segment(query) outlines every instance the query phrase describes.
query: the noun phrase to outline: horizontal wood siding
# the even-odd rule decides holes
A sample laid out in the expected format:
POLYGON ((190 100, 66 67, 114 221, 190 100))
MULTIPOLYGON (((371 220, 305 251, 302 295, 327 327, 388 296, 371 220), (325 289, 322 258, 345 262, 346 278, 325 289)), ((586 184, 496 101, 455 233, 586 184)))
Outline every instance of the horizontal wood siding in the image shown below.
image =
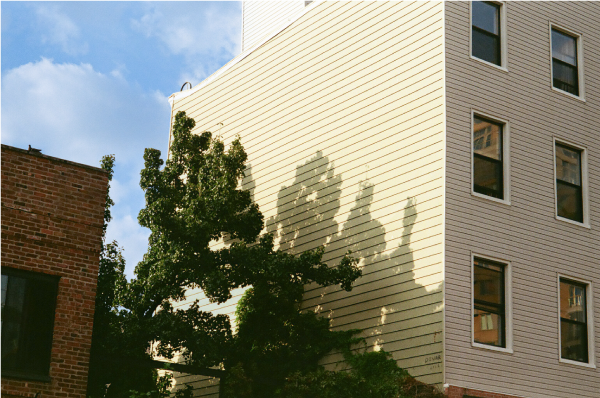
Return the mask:
POLYGON ((243 8, 242 45, 242 51, 249 49, 258 42, 266 35, 283 24, 295 18, 305 8, 305 2, 301 0, 275 1, 258 1, 243 1, 243 8))
MULTIPOLYGON (((266 230, 274 233, 279 248, 295 253, 326 245, 325 260, 334 267, 349 249, 359 258, 363 273, 350 294, 337 288, 306 287, 304 309, 319 312, 330 319, 332 329, 362 328, 370 349, 385 349, 410 372, 427 383, 442 385, 442 287, 443 155, 443 7, 441 3, 416 2, 335 2, 319 4, 297 21, 194 94, 175 102, 174 113, 184 110, 197 121, 195 132, 210 130, 220 134, 228 143, 238 134, 249 156, 245 183, 266 218, 266 230)), ((232 315, 236 301, 219 306, 203 301, 207 309, 216 309, 232 315)), ((340 355, 332 355, 323 362, 334 369, 341 360, 340 355)), ((190 299, 202 297, 190 291, 190 299)))
POLYGON ((447 1, 445 5, 447 134, 446 241, 445 302, 446 384, 531 398, 568 397, 600 397, 600 370, 559 363, 558 297, 557 274, 593 282, 593 291, 596 365, 600 347, 600 131, 600 2, 507 2, 508 72, 484 64, 469 57, 469 3, 447 1), (512 264, 512 285, 514 353, 509 354, 471 347, 471 252, 505 259, 512 264), (471 196, 471 109, 508 121, 510 126, 510 206, 471 196), (587 147, 588 152, 590 229, 555 219, 553 136, 587 147), (550 22, 582 34, 585 77, 585 102, 551 89, 549 26, 550 22))

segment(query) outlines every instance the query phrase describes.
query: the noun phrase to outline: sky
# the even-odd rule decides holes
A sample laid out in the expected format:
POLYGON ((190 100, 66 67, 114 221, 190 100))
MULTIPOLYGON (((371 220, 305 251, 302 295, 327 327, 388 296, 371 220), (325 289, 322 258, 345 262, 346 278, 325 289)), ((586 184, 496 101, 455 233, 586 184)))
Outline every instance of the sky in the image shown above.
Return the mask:
POLYGON ((107 233, 107 241, 117 240, 124 251, 127 275, 131 278, 135 266, 146 251, 149 231, 137 224, 138 211, 144 206, 144 195, 139 185, 139 175, 143 165, 144 148, 156 148, 167 154, 170 112, 169 95, 180 90, 184 82, 189 81, 194 86, 239 54, 241 46, 241 2, 13 2, 1 1, 1 143, 19 148, 38 147, 44 154, 98 167, 103 155, 114 154, 116 158, 115 172, 110 191, 115 204, 107 233))

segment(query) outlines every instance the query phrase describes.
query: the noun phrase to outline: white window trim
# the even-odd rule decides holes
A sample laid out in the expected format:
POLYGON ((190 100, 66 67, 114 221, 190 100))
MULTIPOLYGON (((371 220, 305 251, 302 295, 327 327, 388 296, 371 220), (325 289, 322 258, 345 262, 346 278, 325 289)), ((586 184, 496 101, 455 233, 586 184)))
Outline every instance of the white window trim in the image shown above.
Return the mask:
POLYGON ((592 282, 568 275, 558 273, 557 278, 558 298, 557 296, 558 326, 558 353, 559 363, 563 363, 578 366, 592 368, 596 368, 594 340, 594 334, 593 287, 592 282), (560 279, 570 280, 586 285, 586 302, 588 342, 588 362, 587 363, 565 359, 561 357, 562 348, 560 306, 560 279))
POLYGON ((472 109, 471 110, 471 130, 470 128, 471 142, 470 152, 471 160, 471 195, 507 205, 511 205, 510 198, 510 130, 509 121, 472 109), (485 118, 503 125, 502 148, 503 176, 503 199, 496 198, 483 194, 474 191, 474 139, 473 135, 474 129, 474 116, 479 116, 485 118))
POLYGON ((470 58, 489 66, 508 72, 507 61, 508 56, 507 47, 507 32, 506 2, 502 1, 489 1, 487 2, 496 4, 500 6, 500 44, 501 64, 497 65, 474 56, 473 57, 472 50, 473 39, 472 36, 472 0, 469 4, 469 54, 470 58))
POLYGON ((550 22, 549 25, 549 37, 550 49, 549 54, 550 64, 550 86, 552 90, 576 99, 586 102, 585 98, 584 69, 583 42, 583 35, 571 30, 550 22), (579 95, 577 96, 562 90, 553 86, 553 80, 552 53, 552 31, 553 29, 567 34, 576 38, 577 48, 577 67, 579 91, 579 95))
POLYGON ((478 348, 505 353, 512 354, 513 352, 513 328, 512 283, 512 267, 510 261, 478 253, 471 252, 471 281, 470 285, 471 295, 471 316, 470 320, 471 340, 471 344, 474 348, 478 348), (505 268, 504 276, 505 278, 505 321, 506 347, 497 347, 475 342, 474 337, 473 321, 474 317, 474 262, 475 258, 479 258, 503 264, 505 268))
POLYGON ((588 170, 587 161, 587 148, 569 141, 561 138, 553 137, 553 157, 554 179, 554 191, 555 213, 555 218, 558 220, 585 227, 590 229, 589 206, 588 170), (583 223, 559 216, 557 211, 558 203, 557 199, 556 166, 556 147, 557 143, 572 147, 581 151, 581 171, 582 195, 583 223))

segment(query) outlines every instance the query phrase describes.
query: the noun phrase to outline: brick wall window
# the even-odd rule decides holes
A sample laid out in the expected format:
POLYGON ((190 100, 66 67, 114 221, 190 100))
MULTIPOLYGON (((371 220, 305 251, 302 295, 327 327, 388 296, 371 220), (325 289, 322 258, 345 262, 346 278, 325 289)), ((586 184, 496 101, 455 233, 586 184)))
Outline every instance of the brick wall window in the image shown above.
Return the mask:
POLYGON ((1 331, 1 353, 2 377, 14 377, 35 380, 48 380, 54 321, 59 278, 54 276, 40 273, 30 272, 3 267, 1 278, 1 306, 2 310, 1 331))

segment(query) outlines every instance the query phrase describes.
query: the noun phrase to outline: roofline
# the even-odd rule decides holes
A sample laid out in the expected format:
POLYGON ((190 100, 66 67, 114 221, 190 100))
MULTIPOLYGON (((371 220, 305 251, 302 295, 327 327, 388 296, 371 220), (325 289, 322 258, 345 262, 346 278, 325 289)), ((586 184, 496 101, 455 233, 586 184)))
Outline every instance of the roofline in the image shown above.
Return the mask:
POLYGON ((41 152, 31 151, 3 144, 1 144, 2 151, 6 150, 21 153, 37 157, 44 158, 57 163, 61 163, 70 165, 101 172, 105 174, 109 172, 99 167, 92 166, 79 163, 72 161, 43 154, 41 152))
POLYGON ((185 91, 176 92, 170 95, 168 101, 172 108, 176 100, 180 100, 189 96, 195 93, 216 79, 252 53, 289 26, 315 7, 317 5, 325 0, 315 0, 303 9, 302 13, 297 14, 297 16, 283 23, 265 35, 254 45, 241 53, 211 75, 194 87, 185 91))

